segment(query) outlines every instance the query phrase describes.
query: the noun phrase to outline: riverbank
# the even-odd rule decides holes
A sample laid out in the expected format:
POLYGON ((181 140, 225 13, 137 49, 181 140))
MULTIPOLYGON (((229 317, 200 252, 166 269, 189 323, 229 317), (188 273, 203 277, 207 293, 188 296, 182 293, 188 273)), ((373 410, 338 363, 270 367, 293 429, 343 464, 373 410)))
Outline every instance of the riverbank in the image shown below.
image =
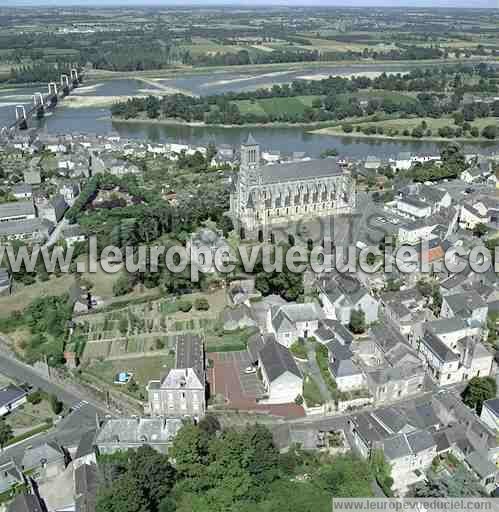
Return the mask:
MULTIPOLYGON (((478 143, 496 143, 496 140, 482 137, 470 138, 447 138, 435 136, 417 138, 417 137, 399 135, 395 136, 391 136, 379 134, 369 135, 359 132, 345 133, 340 127, 347 122, 356 122, 351 120, 344 120, 337 122, 309 123, 280 123, 224 124, 210 124, 200 121, 194 121, 190 122, 179 119, 161 119, 133 118, 127 119, 116 117, 111 117, 112 123, 157 125, 199 128, 234 129, 260 129, 301 128, 307 133, 317 135, 355 139, 370 139, 374 141, 378 140, 415 142, 435 142, 439 143, 452 141, 471 144, 478 143)), ((369 123, 368 119, 361 122, 369 123)), ((98 118, 104 120, 108 118, 98 118)))
POLYGON ((497 144, 497 139, 489 139, 482 137, 472 137, 468 138, 464 137, 454 138, 449 138, 434 136, 430 136, 416 137, 399 135, 391 136, 380 134, 365 134, 358 132, 345 133, 343 130, 335 128, 320 128, 322 129, 312 130, 308 133, 318 135, 356 139, 364 139, 398 141, 402 141, 413 142, 417 141, 426 142, 435 142, 439 143, 446 142, 456 142, 469 144, 480 143, 486 143, 497 144))
POLYGON ((449 65, 484 62, 490 64, 499 62, 499 58, 494 59, 490 57, 485 58, 460 59, 416 60, 376 60, 366 59, 360 62, 348 60, 342 61, 323 61, 288 63, 256 64, 227 66, 203 66, 195 67, 182 65, 171 68, 157 70, 135 71, 126 72, 95 69, 85 71, 85 77, 95 79, 138 78, 142 77, 151 78, 173 78, 184 75, 188 75, 212 73, 235 73, 285 71, 290 72, 304 70, 311 70, 315 68, 341 68, 347 66, 359 68, 366 67, 382 67, 381 71, 388 71, 392 68, 407 66, 411 68, 441 65, 449 65))

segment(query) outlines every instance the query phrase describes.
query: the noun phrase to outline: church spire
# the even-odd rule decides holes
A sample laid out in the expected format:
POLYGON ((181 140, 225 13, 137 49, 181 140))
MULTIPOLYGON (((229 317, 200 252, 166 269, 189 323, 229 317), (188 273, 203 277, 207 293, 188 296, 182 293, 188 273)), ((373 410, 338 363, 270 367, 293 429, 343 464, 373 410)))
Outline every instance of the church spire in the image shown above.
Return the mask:
POLYGON ((243 144, 246 146, 254 146, 258 145, 258 144, 251 133, 251 131, 248 135, 246 142, 243 144))

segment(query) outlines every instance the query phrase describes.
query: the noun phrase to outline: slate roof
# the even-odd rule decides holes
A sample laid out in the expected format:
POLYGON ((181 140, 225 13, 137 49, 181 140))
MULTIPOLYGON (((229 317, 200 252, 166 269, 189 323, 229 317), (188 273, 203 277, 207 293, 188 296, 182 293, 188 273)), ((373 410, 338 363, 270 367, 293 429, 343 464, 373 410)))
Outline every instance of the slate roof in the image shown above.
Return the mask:
POLYGON ((15 402, 28 394, 26 391, 20 388, 13 385, 8 385, 0 390, 0 407, 7 406, 15 402))
POLYGON ((330 370, 335 378, 345 377, 355 375, 361 373, 360 369, 356 367, 352 361, 353 353, 348 346, 342 344, 336 341, 333 341, 327 345, 329 352, 333 358, 333 360, 329 365, 330 370))
POLYGON ((82 464, 74 471, 75 492, 76 498, 75 502, 76 508, 76 512, 94 512, 96 507, 96 497, 98 485, 98 473, 97 466, 93 464, 82 464))
POLYGON ((434 333, 436 335, 444 334, 466 329, 467 325, 465 321, 458 317, 456 318, 444 318, 431 321, 426 324, 427 329, 434 333))
POLYGON ((438 357, 441 361, 448 362, 459 360, 459 356, 452 351, 447 345, 440 340, 437 336, 430 332, 427 332, 422 339, 422 343, 424 343, 434 355, 438 357))
POLYGON ((34 218, 32 219, 0 222, 0 236, 10 236, 30 234, 41 232, 45 232, 51 233, 54 227, 53 223, 45 219, 34 218))
POLYGON ((31 194, 32 192, 32 186, 29 184, 24 183, 20 183, 11 187, 11 189, 12 193, 17 194, 31 194))
POLYGON ((324 315, 318 304, 308 303, 303 304, 287 304, 275 309, 272 318, 272 323, 274 328, 277 332, 293 330, 297 322, 305 322, 323 319, 324 315))
POLYGON ((6 217, 18 217, 22 216, 35 215, 35 208, 33 203, 30 199, 25 201, 9 202, 0 204, 0 219, 6 217))
POLYGON ((486 307, 486 303, 475 291, 471 291, 466 293, 460 293, 453 295, 449 295, 444 297, 445 302, 447 303, 452 311, 455 315, 460 314, 468 315, 472 313, 475 309, 486 307))
POLYGON ((394 433, 400 432, 407 424, 407 420, 405 416, 394 407, 386 407, 379 409, 375 410, 372 414, 384 425, 388 428, 394 433))
POLYGON ((383 451, 388 460, 395 460, 402 457, 408 456, 412 454, 411 449, 406 438, 405 434, 401 434, 385 440, 383 443, 383 451))
POLYGON ((182 426, 182 422, 180 418, 163 418, 159 417, 149 418, 116 418, 108 420, 98 432, 95 441, 96 445, 111 443, 133 444, 162 443, 162 444, 171 442, 182 426))
POLYGON ((8 512, 44 512, 44 508, 41 503, 39 499, 35 495, 31 494, 22 494, 16 496, 13 501, 9 504, 8 508, 8 512))
POLYGON ((291 353, 288 349, 271 339, 268 341, 260 352, 260 361, 265 370, 267 376, 270 382, 274 381, 287 371, 301 379, 302 375, 291 353))
POLYGON ((484 401, 484 406, 485 406, 489 409, 497 416, 499 416, 499 398, 493 398, 495 399, 491 399, 484 401))
POLYGON ((48 442, 41 445, 26 450, 21 463, 23 470, 28 470, 40 466, 42 462, 47 463, 55 462, 64 459, 64 453, 60 447, 54 442, 48 442))
POLYGON ((176 358, 175 369, 185 369, 192 368, 202 384, 204 381, 204 347, 202 338, 198 335, 190 334, 185 334, 183 335, 178 335, 176 342, 176 358))
POLYGON ((259 331, 249 337, 247 347, 252 362, 258 361, 259 353, 263 348, 265 344, 264 340, 259 331))
POLYGON ((96 434, 96 430, 94 429, 87 432, 82 436, 78 445, 77 451, 75 455, 75 460, 85 456, 95 452, 94 445, 94 439, 96 434))
POLYGON ((429 449, 437 445, 432 435, 429 431, 425 430, 421 430, 408 434, 407 435, 407 439, 412 451, 416 454, 429 449))
POLYGON ((370 371, 365 374, 373 381, 379 385, 395 381, 407 380, 424 372, 424 367, 420 364, 408 364, 400 366, 383 368, 370 371))
POLYGON ((480 453, 475 451, 466 456, 466 461, 470 466, 476 474, 478 474, 481 479, 496 473, 496 467, 493 463, 489 461, 486 454, 480 453))
POLYGON ((291 181, 305 181, 315 178, 319 178, 342 175, 343 171, 337 164, 335 160, 331 159, 320 159, 316 160, 292 162, 262 166, 259 171, 262 177, 263 184, 279 183, 291 181))

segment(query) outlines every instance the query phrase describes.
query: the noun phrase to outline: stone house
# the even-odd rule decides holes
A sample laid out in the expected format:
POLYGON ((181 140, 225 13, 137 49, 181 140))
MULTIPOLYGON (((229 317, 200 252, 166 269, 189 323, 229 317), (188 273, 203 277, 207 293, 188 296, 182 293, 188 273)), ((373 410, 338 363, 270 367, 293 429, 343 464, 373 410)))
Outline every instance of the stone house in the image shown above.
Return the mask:
POLYGON ((303 393, 303 377, 291 353, 286 347, 279 343, 274 339, 268 338, 265 344, 258 354, 259 357, 258 364, 267 397, 262 402, 272 404, 293 403, 297 397, 303 393))
POLYGON ((176 347, 176 359, 175 366, 163 380, 151 380, 147 386, 148 398, 148 410, 152 416, 181 417, 187 416, 199 419, 205 415, 206 401, 206 393, 205 389, 206 379, 206 371, 204 347, 203 339, 199 335, 189 334, 177 336, 176 347))
POLYGON ((298 304, 294 303, 288 303, 281 306, 274 306, 268 310, 267 319, 267 331, 274 334, 279 343, 288 348, 299 338, 308 338, 317 330, 319 323, 324 317, 322 310, 317 304, 311 303, 298 304))
POLYGON ((319 285, 319 298, 322 304, 324 313, 326 318, 336 320, 345 325, 350 323, 351 315, 354 310, 363 312, 365 316, 365 321, 368 324, 378 321, 378 302, 369 292, 367 288, 356 278, 352 276, 338 274, 327 280, 323 279, 319 285))

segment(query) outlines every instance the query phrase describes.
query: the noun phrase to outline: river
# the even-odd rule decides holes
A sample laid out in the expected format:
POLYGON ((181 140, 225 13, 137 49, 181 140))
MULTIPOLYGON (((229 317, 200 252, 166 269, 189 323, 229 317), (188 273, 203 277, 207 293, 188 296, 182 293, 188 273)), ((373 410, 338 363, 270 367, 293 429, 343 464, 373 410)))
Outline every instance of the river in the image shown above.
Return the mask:
MULTIPOLYGON (((183 125, 166 125, 143 123, 128 123, 112 122, 108 106, 116 97, 150 93, 164 94, 168 91, 178 90, 198 95, 214 94, 223 92, 248 90, 289 82, 295 79, 312 77, 319 78, 332 74, 345 76, 352 73, 371 74, 383 71, 378 64, 357 66, 327 66, 323 65, 308 69, 271 72, 265 71, 245 73, 218 71, 207 74, 201 73, 183 74, 178 77, 146 80, 118 79, 96 82, 85 82, 81 88, 71 93, 78 98, 75 103, 60 104, 54 112, 41 121, 32 121, 43 131, 56 134, 69 133, 85 133, 108 134, 112 131, 124 137, 161 142, 179 142, 194 145, 204 145, 208 143, 238 145, 247 137, 249 129, 245 128, 201 127, 191 127, 183 125)), ((312 157, 317 157, 326 149, 335 148, 341 156, 361 158, 371 155, 383 158, 392 157, 403 151, 418 153, 435 154, 439 152, 439 144, 430 142, 374 140, 312 134, 300 127, 251 127, 251 132, 265 150, 278 150, 284 153, 301 151, 312 157)), ((32 100, 32 94, 41 88, 12 86, 12 88, 0 90, 0 127, 13 121, 15 116, 14 107, 18 104, 29 104, 32 100)), ((465 145, 465 151, 474 152, 479 146, 482 153, 491 153, 497 150, 497 143, 465 145)), ((406 72, 409 68, 400 65, 388 68, 393 72, 406 72)))

